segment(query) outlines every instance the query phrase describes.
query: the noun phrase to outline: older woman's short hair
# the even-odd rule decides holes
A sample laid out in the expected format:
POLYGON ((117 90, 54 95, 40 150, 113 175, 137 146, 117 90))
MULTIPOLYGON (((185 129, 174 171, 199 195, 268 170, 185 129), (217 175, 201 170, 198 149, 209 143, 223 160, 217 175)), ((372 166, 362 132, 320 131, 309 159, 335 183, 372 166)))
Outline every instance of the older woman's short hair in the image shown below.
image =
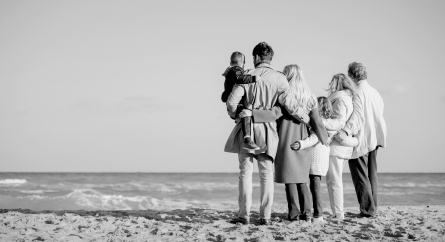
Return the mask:
POLYGON ((363 64, 355 62, 352 63, 348 65, 348 76, 352 78, 353 79, 358 81, 367 79, 367 75, 366 68, 363 64))

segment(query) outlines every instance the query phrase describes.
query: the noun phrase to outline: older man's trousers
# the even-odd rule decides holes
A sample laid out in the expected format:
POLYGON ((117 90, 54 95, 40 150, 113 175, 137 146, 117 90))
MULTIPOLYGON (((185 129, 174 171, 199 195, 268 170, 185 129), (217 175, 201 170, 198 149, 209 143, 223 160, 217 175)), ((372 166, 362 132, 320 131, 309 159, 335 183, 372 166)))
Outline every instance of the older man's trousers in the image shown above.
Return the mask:
POLYGON ((377 167, 377 163, 376 159, 377 153, 377 149, 376 149, 358 158, 349 160, 349 166, 358 201, 359 202, 361 214, 367 216, 373 216, 377 210, 378 202, 378 188, 377 167))

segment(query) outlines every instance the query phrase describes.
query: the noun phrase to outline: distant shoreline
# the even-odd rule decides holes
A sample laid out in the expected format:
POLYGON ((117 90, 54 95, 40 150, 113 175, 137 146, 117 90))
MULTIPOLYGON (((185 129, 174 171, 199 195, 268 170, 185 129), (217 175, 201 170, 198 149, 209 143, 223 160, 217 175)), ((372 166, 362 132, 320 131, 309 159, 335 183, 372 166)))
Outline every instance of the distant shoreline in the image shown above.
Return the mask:
MULTIPOLYGON (((31 172, 9 171, 2 171, 0 174, 4 174, 2 173, 9 174, 14 173, 37 174, 35 173, 48 174, 54 173, 61 174, 59 173, 66 174, 237 174, 240 172, 62 172, 31 172)), ((445 172, 378 172, 378 174, 445 174, 445 172)), ((350 172, 344 172, 342 173, 346 173, 350 174, 350 172)), ((257 173, 259 172, 255 172, 253 173, 257 173)))

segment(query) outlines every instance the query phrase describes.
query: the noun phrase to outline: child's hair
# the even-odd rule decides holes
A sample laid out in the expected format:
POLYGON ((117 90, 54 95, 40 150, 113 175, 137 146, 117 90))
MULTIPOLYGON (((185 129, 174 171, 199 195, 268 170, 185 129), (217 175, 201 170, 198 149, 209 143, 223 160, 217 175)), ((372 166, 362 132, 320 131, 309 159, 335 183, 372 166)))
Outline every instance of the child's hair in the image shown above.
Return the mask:
POLYGON ((321 96, 317 98, 319 111, 320 116, 326 119, 335 118, 335 114, 333 111, 333 110, 332 106, 330 102, 326 97, 322 96, 321 96))
POLYGON ((245 62, 245 58, 243 54, 240 52, 236 51, 234 52, 233 52, 230 58, 231 62, 230 61, 230 65, 243 65, 245 62))

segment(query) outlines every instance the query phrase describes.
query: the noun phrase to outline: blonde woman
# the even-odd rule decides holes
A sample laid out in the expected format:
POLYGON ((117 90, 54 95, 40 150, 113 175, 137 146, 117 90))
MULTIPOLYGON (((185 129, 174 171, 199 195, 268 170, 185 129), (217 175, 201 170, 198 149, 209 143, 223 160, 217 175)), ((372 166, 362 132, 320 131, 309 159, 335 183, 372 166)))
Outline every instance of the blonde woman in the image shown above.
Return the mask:
POLYGON ((275 182, 285 184, 286 196, 289 210, 288 215, 288 220, 308 220, 311 216, 311 194, 308 188, 310 166, 311 164, 311 149, 298 150, 296 141, 305 139, 310 135, 309 128, 309 124, 302 122, 304 116, 309 116, 311 125, 322 144, 326 144, 327 136, 327 132, 320 119, 317 104, 316 98, 305 81, 301 68, 297 65, 289 65, 284 68, 283 72, 289 83, 290 88, 279 97, 280 107, 275 107, 270 110, 253 110, 253 119, 255 123, 264 122, 269 122, 278 118, 278 128, 279 142, 276 157, 274 162, 275 174, 275 182))
MULTIPOLYGON (((344 128, 346 122, 350 117, 353 111, 353 106, 352 99, 356 94, 356 88, 354 83, 344 74, 335 74, 330 82, 328 90, 329 95, 328 99, 331 103, 335 116, 329 119, 322 119, 325 126, 328 131, 339 131, 344 128)), ((329 194, 331 207, 334 217, 340 220, 344 219, 343 200, 343 192, 342 173, 344 165, 348 159, 350 159, 353 151, 353 147, 344 145, 334 138, 330 145, 329 168, 326 176, 326 180, 329 194)))

